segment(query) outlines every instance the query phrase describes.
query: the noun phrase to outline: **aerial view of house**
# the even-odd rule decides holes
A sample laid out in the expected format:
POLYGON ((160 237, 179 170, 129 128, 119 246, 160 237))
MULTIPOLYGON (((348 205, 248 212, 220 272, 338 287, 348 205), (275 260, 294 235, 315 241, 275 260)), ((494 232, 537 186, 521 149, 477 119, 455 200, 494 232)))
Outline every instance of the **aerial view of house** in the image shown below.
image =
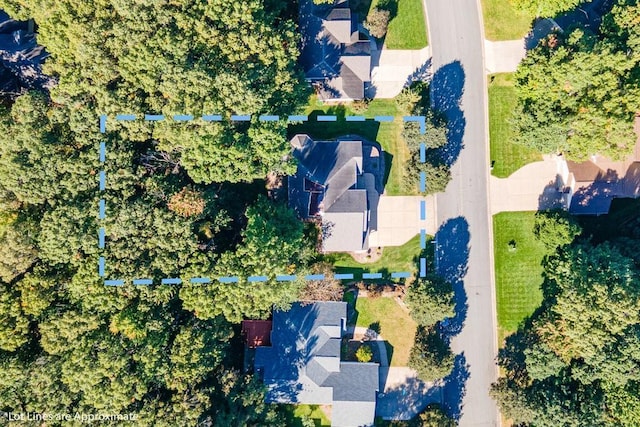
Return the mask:
POLYGON ((345 362, 341 360, 341 340, 346 333, 347 315, 347 304, 343 302, 317 302, 305 305, 295 304, 287 311, 275 311, 273 315, 273 328, 271 332, 271 346, 257 346, 255 357, 255 370, 267 386, 267 401, 277 403, 291 403, 331 405, 331 425, 336 427, 365 426, 372 425, 375 417, 376 394, 379 387, 378 363, 345 362))
POLYGON ((294 156, 298 162, 298 168, 296 174, 288 178, 288 196, 290 205, 302 219, 320 219, 322 234, 322 249, 327 252, 351 252, 366 251, 369 247, 369 236, 371 231, 377 229, 377 209, 379 197, 383 190, 384 158, 379 144, 350 137, 339 138, 334 141, 314 141, 307 135, 296 135, 291 141, 294 156))
POLYGON ((640 0, 177 0, 165 1, 1 0, 0 10, 0 426, 272 427, 639 427, 640 417, 640 0))
POLYGON ((320 98, 326 101, 342 100, 343 101, 365 99, 365 86, 371 79, 370 40, 359 31, 357 18, 349 6, 349 0, 341 0, 318 5, 311 0, 300 0, 300 24, 302 36, 302 46, 301 63, 304 69, 306 79, 312 83, 320 98))

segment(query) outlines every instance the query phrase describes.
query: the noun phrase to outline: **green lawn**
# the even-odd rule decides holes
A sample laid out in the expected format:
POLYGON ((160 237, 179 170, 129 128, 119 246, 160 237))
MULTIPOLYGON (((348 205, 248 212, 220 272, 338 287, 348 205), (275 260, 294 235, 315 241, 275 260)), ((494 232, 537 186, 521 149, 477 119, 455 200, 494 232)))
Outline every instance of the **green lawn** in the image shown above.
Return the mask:
POLYGON ((533 18, 526 13, 515 10, 510 0, 482 0, 482 4, 485 33, 485 37, 489 40, 495 41, 504 40, 514 40, 524 37, 530 28, 533 18))
POLYGON ((365 113, 355 113, 350 107, 350 102, 342 105, 324 105, 312 95, 308 108, 302 113, 310 116, 310 120, 303 123, 289 126, 289 135, 291 136, 297 133, 305 133, 317 139, 327 139, 350 134, 358 134, 370 140, 379 142, 386 153, 385 160, 387 164, 385 192, 390 195, 404 195, 408 193, 402 189, 403 172, 405 165, 410 155, 409 150, 401 134, 403 128, 402 115, 393 99, 376 99, 370 103, 365 113), (347 122, 343 119, 345 115, 362 115, 371 119, 364 122, 347 122), (318 122, 314 117, 325 114, 338 116, 338 120, 334 122, 318 122), (394 122, 377 122, 372 119, 376 116, 394 116, 394 122))
POLYGON ((291 427, 303 427, 302 421, 302 417, 306 416, 312 418, 316 427, 327 427, 331 426, 331 422, 325 414, 317 405, 299 404, 297 405, 286 405, 288 414, 288 425, 291 427))
POLYGON ((411 272, 415 273, 417 270, 418 259, 421 251, 420 244, 420 236, 416 235, 413 239, 401 246, 397 247, 385 247, 381 258, 375 262, 362 264, 357 262, 348 253, 333 253, 325 256, 326 261, 334 265, 337 272, 342 273, 351 273, 356 274, 356 277, 363 272, 380 272, 384 273, 401 272, 411 272))
POLYGON ((385 46, 390 49, 420 49, 426 46, 428 42, 427 38, 426 21, 422 4, 422 0, 373 0, 371 4, 371 9, 380 3, 391 3, 395 2, 397 6, 397 11, 390 21, 385 40, 385 46))
POLYGON ((508 335, 517 330, 519 324, 526 318, 532 314, 542 301, 542 293, 540 287, 542 280, 541 275, 543 271, 541 263, 546 251, 545 246, 534 237, 533 230, 535 212, 504 212, 493 216, 497 311, 498 329, 500 342, 508 335), (513 239, 516 244, 516 251, 510 251, 509 243, 513 239))
POLYGON ((490 160, 495 162, 492 174, 498 177, 506 177, 525 165, 532 162, 542 160, 542 156, 529 148, 514 143, 514 131, 509 121, 516 104, 516 94, 514 86, 514 75, 510 73, 490 75, 488 88, 489 96, 489 120, 490 142, 490 160))
POLYGON ((417 325, 393 298, 379 297, 377 298, 357 298, 356 305, 357 319, 356 326, 368 327, 372 324, 379 323, 379 332, 385 340, 387 344, 387 353, 391 357, 390 366, 407 366, 410 350, 413 345, 417 325))

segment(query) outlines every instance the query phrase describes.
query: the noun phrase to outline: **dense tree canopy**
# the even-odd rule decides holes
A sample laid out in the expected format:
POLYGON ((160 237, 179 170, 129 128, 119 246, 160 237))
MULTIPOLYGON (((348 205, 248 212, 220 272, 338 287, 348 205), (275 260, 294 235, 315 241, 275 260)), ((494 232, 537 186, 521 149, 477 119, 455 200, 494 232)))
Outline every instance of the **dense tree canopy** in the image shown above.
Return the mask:
MULTIPOLYGON (((637 215, 634 210, 625 220, 616 217, 600 219, 603 224, 610 222, 620 236, 612 235, 602 242, 581 238, 569 245, 574 233, 567 234, 555 253, 544 261, 543 305, 516 334, 510 337, 500 355, 500 363, 507 374, 493 386, 493 392, 505 415, 516 422, 539 426, 574 425, 632 426, 637 424, 640 376, 637 368, 640 363, 640 275, 638 251, 640 245, 637 215)), ((572 229, 562 215, 545 217, 542 238, 551 230, 572 229), (549 227, 549 221, 557 221, 557 225, 549 227)))
POLYGON ((229 114, 294 114, 307 90, 296 68, 297 36, 282 3, 270 0, 125 2, 108 0, 88 3, 75 0, 30 2, 5 0, 0 7, 17 18, 35 18, 39 41, 50 54, 44 69, 59 82, 50 93, 28 92, 0 109, 0 372, 0 411, 71 413, 135 413, 140 426, 209 425, 281 426, 284 422, 277 410, 264 402, 264 390, 258 379, 242 374, 234 323, 246 317, 267 317, 272 306, 283 307, 298 297, 301 281, 276 282, 273 277, 305 269, 315 250, 310 235, 288 207, 265 198, 264 176, 291 170, 284 124, 258 122, 230 123, 229 114), (221 123, 178 123, 169 118, 175 114, 215 114, 226 116, 221 123), (116 113, 165 114, 168 120, 154 124, 140 120, 117 124, 113 119, 116 113), (99 133, 98 116, 108 114, 107 133, 99 133), (249 275, 268 275, 267 283, 248 283, 249 275), (103 168, 107 178, 105 191, 98 191, 99 174, 103 168), (124 279, 123 287, 104 286, 104 279, 124 279), (105 277, 98 277, 98 257, 106 259, 105 277), (106 163, 99 162, 98 143, 106 144, 106 163), (192 277, 212 277, 212 284, 189 283, 192 277), (239 283, 219 283, 220 276, 240 276, 239 283), (99 199, 106 201, 106 219, 98 218, 99 199), (132 279, 152 279, 153 285, 133 286, 132 279), (182 278, 182 284, 162 285, 162 278, 182 278), (105 249, 98 248, 99 229, 104 228, 105 249))
POLYGON ((517 141, 544 153, 561 152, 571 159, 583 160, 594 154, 601 154, 614 159, 625 158, 635 145, 636 136, 633 130, 633 122, 636 114, 640 109, 640 50, 640 36, 636 28, 640 10, 635 2, 619 0, 617 6, 604 18, 600 36, 593 34, 587 29, 576 29, 567 33, 551 35, 537 47, 528 53, 516 71, 518 103, 514 116, 514 123, 518 133, 517 141))

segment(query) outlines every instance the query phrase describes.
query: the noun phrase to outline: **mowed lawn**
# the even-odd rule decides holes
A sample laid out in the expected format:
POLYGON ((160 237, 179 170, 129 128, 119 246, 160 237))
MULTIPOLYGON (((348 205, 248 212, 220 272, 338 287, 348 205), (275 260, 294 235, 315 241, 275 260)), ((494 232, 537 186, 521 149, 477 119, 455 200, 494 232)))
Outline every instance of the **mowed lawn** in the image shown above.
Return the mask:
POLYGON ((529 163, 542 160, 542 155, 524 146, 514 143, 515 133, 513 127, 509 122, 517 101, 514 85, 514 75, 510 73, 503 73, 489 76, 488 90, 489 94, 489 120, 490 142, 490 153, 491 161, 495 162, 492 175, 502 178, 507 177, 523 166, 529 163))
MULTIPOLYGON (((396 15, 390 21, 385 39, 385 47, 389 49, 421 49, 427 46, 428 41, 427 34, 426 20, 423 7, 422 0, 395 0, 397 7, 396 15)), ((384 3, 384 0, 373 0, 371 4, 370 10, 380 3, 384 3)))
POLYGON ((533 231, 535 212, 504 212, 493 216, 496 287, 497 310, 499 339, 501 343, 506 336, 516 331, 520 323, 526 318, 532 314, 542 301, 542 293, 540 288, 543 270, 541 263, 546 252, 545 246, 535 238, 533 231), (509 243, 512 239, 516 244, 516 251, 510 251, 509 243))
POLYGON ((410 272, 415 274, 417 271, 418 259, 421 253, 420 242, 420 236, 416 235, 413 239, 401 246, 397 247, 384 247, 381 258, 375 262, 369 263, 359 263, 346 253, 340 253, 330 254, 325 257, 326 261, 333 264, 337 272, 342 273, 351 273, 356 274, 356 278, 363 272, 381 272, 385 273, 400 272, 410 272))
POLYGON ((327 427, 331 426, 331 422, 324 412, 320 409, 319 405, 300 404, 298 405, 286 405, 289 416, 288 422, 290 427, 304 427, 302 420, 303 417, 311 418, 314 422, 315 427, 327 427))
POLYGON ((525 36, 530 29, 533 17, 524 12, 518 11, 513 7, 510 0, 482 0, 482 5, 484 22, 485 36, 489 40, 495 41, 520 39, 525 36))
POLYGON ((393 99, 376 99, 370 102, 365 113, 355 113, 351 108, 349 103, 338 105, 322 105, 314 95, 304 113, 309 116, 309 121, 300 124, 290 125, 288 131, 290 136, 299 133, 305 133, 316 139, 329 139, 350 134, 360 135, 370 140, 378 142, 386 153, 385 160, 387 169, 385 173, 386 178, 385 193, 389 195, 407 195, 408 193, 402 189, 403 172, 410 155, 408 147, 402 136, 403 125, 401 112, 393 99), (363 115, 369 119, 364 122, 348 122, 343 119, 347 115, 363 115), (317 115, 336 115, 338 118, 336 122, 320 122, 316 120, 317 115), (395 119, 391 122, 378 122, 373 119, 377 116, 391 116, 395 119))
POLYGON ((355 307, 357 314, 356 326, 367 327, 375 323, 379 323, 379 332, 382 337, 387 343, 387 352, 391 359, 390 366, 407 366, 410 351, 413 344, 417 325, 393 298, 382 297, 372 298, 364 298, 360 297, 356 301, 355 307))

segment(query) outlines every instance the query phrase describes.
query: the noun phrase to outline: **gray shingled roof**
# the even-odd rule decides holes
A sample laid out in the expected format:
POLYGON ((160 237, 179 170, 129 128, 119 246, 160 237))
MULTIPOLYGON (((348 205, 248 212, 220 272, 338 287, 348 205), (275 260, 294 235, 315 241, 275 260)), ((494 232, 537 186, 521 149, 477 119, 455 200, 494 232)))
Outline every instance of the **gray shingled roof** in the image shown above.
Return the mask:
POLYGON ((337 141, 313 141, 305 135, 297 135, 292 138, 293 155, 298 161, 298 169, 295 175, 288 178, 289 204, 304 219, 309 218, 311 213, 319 210, 322 219, 323 231, 323 250, 328 252, 337 251, 360 251, 368 249, 368 238, 371 224, 377 228, 377 206, 379 197, 378 190, 375 184, 376 178, 364 170, 364 165, 371 164, 364 157, 364 152, 371 153, 371 149, 364 150, 362 141, 341 140, 337 141), (317 193, 314 200, 309 190, 312 186, 317 193), (310 206, 316 199, 319 206, 310 206))
POLYGON ((332 419, 332 426, 345 427, 372 425, 375 413, 375 404, 379 378, 378 363, 340 362, 340 339, 345 331, 347 310, 345 302, 316 302, 305 306, 295 302, 289 311, 275 311, 273 315, 273 328, 271 338, 272 347, 257 347, 255 357, 255 369, 261 373, 268 390, 266 397, 267 402, 286 403, 333 404, 332 419))
POLYGON ((371 80, 371 56, 369 40, 359 40, 359 35, 356 18, 352 14, 347 1, 341 1, 332 6, 324 6, 314 5, 312 0, 300 0, 300 17, 299 21, 302 38, 300 60, 308 80, 323 83, 318 85, 319 96, 323 99, 364 99, 364 83, 371 80))

